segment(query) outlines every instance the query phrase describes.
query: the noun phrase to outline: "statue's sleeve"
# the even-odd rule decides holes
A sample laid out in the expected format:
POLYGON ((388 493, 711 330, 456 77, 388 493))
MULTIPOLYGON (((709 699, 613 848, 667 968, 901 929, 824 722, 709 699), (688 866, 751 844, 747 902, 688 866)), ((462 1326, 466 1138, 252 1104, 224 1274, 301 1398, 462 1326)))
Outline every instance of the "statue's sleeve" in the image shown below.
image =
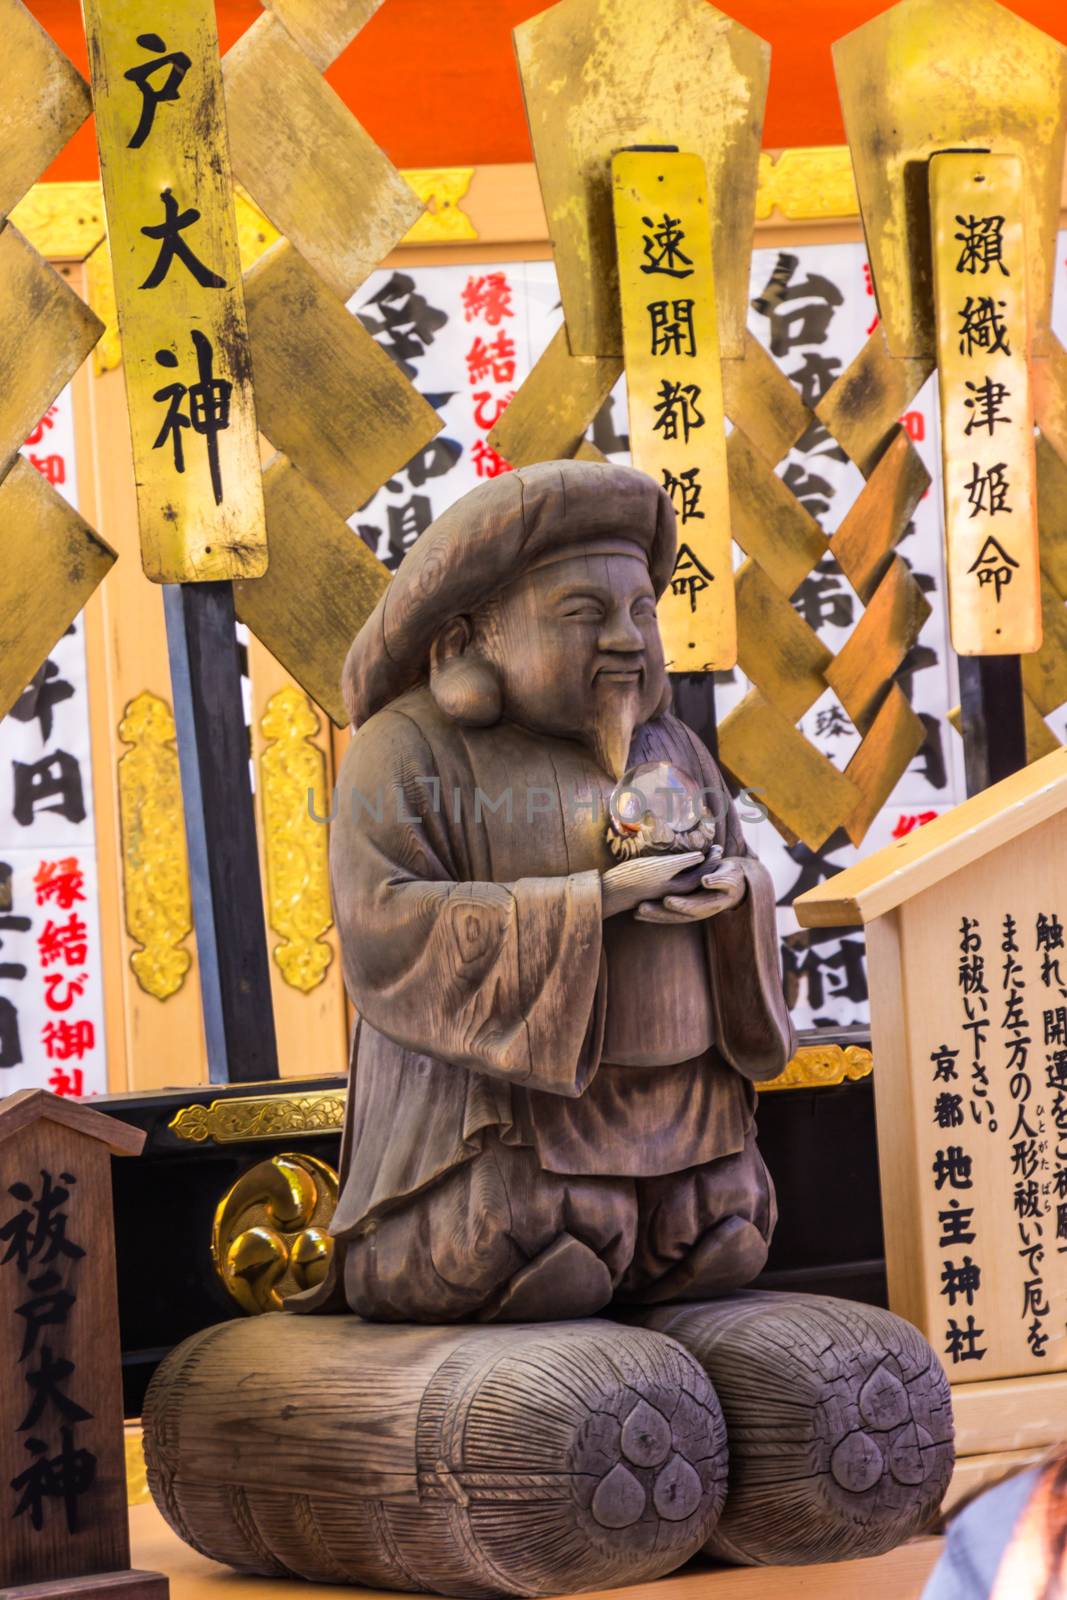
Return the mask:
POLYGON ((746 877, 747 893, 739 905, 711 919, 707 925, 709 963, 720 1053, 737 1071, 758 1082, 781 1074, 795 1050, 796 1041, 783 991, 779 961, 775 892, 770 873, 748 849, 734 805, 718 768, 714 769, 725 802, 725 832, 724 855, 739 860, 746 877))
POLYGON ((342 765, 331 837, 331 880, 349 993, 356 1008, 370 1025, 406 1049, 540 1090, 573 1097, 580 1095, 598 1065, 603 1030, 604 986, 601 980, 601 889, 597 871, 503 883, 464 881, 464 829, 476 824, 468 813, 457 814, 449 784, 443 784, 429 745, 413 722, 402 714, 383 712, 366 724, 355 737, 342 765))
POLYGON ((676 723, 676 728, 696 752, 704 785, 718 820, 717 837, 725 856, 738 860, 746 877, 747 892, 739 905, 708 920, 705 926, 718 1049, 731 1066, 751 1080, 766 1080, 780 1075, 794 1052, 796 1041, 782 987, 779 962, 775 893, 772 878, 748 847, 736 809, 718 767, 705 747, 692 731, 676 723))

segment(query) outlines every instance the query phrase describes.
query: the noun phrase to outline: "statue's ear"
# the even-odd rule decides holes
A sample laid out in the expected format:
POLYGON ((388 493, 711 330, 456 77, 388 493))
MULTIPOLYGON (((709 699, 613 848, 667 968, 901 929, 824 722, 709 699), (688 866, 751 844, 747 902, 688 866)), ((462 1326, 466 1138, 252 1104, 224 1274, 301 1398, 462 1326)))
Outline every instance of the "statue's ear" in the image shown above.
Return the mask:
POLYGON ((462 655, 469 646, 472 635, 471 620, 463 615, 449 621, 437 634, 431 646, 431 671, 443 667, 445 663, 462 655))
POLYGON ((452 720, 462 725, 478 727, 492 725, 500 719, 502 704, 502 690, 496 668, 480 654, 470 648, 472 629, 468 617, 452 619, 439 633, 431 646, 430 669, 430 690, 440 710, 452 720))

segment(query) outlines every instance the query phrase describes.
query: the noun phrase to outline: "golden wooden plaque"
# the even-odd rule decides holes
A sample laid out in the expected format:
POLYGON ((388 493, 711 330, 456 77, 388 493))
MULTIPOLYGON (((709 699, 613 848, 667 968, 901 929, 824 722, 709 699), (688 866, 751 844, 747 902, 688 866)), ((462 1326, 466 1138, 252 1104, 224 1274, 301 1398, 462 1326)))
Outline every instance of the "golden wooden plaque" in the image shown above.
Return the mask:
POLYGON ((258 447, 214 10, 211 0, 83 0, 101 166, 132 433, 143 563, 147 577, 157 582, 221 580, 259 575, 266 570, 267 554, 258 447))
POLYGON ((668 492, 678 520, 678 554, 671 582, 660 602, 659 617, 668 668, 673 671, 709 671, 732 667, 738 659, 723 400, 706 174, 701 156, 691 153, 624 151, 613 157, 612 172, 632 461, 668 492))
POLYGON ((936 154, 929 163, 936 334, 942 429, 942 465, 951 643, 960 655, 1030 653, 1041 647, 1042 635, 1033 409, 1029 371, 1030 323, 1027 297, 1028 241, 1024 226, 1023 164, 1015 154, 936 154))

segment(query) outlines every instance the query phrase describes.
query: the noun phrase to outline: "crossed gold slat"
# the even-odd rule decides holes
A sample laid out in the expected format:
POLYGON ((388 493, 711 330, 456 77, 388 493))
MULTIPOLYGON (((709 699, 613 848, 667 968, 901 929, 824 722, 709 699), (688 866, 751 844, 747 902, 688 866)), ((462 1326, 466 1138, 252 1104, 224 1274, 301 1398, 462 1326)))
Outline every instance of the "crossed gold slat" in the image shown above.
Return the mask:
POLYGON ((114 553, 52 487, 17 454, 24 439, 80 365, 103 331, 102 323, 6 218, 90 112, 88 86, 19 0, 0 0, 0 20, 7 66, 0 129, 0 413, 0 693, 0 716, 5 715, 115 560, 114 553))
POLYGON ((260 429, 279 453, 266 469, 264 484, 270 563, 265 576, 235 584, 237 614, 337 724, 346 720, 339 690, 340 669, 348 645, 389 580, 388 571, 343 521, 440 430, 441 420, 343 303, 411 227, 424 206, 320 75, 376 10, 381 0, 270 0, 269 9, 226 55, 223 68, 235 176, 283 237, 247 271, 244 282, 260 429))

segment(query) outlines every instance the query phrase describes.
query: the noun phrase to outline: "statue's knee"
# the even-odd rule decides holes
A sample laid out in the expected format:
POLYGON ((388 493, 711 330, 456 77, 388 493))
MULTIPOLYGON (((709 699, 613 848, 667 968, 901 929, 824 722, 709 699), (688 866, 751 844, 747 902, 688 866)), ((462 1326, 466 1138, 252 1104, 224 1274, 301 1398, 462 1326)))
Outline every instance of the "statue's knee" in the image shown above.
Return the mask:
POLYGON ((440 1188, 387 1216, 350 1244, 346 1252, 344 1275, 346 1303, 356 1314, 375 1321, 448 1322, 476 1318, 524 1262, 508 1232, 510 1212, 492 1208, 480 1209, 458 1184, 448 1180, 440 1188))

